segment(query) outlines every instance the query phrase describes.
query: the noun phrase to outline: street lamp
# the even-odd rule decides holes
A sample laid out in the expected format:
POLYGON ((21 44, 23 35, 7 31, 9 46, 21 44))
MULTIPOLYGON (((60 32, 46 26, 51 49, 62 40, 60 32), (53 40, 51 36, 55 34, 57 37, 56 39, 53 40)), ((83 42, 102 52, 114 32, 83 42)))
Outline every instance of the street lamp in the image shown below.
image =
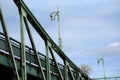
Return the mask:
POLYGON ((60 14, 59 9, 57 6, 57 11, 51 13, 50 15, 51 21, 55 20, 55 19, 57 15, 58 27, 58 41, 59 47, 62 51, 62 38, 60 36, 60 17, 59 12, 60 14))
POLYGON ((99 64, 101 60, 102 62, 103 68, 104 80, 106 80, 105 72, 104 61, 104 57, 100 58, 98 58, 97 63, 99 64))

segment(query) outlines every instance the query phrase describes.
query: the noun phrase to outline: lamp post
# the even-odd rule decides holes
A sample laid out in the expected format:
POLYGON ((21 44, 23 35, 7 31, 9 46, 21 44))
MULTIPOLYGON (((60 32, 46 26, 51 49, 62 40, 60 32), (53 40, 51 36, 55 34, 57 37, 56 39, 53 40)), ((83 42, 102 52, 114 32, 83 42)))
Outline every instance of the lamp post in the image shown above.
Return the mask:
POLYGON ((101 60, 102 62, 103 68, 104 80, 106 80, 105 71, 104 61, 104 57, 100 58, 98 58, 97 63, 99 64, 101 60))
POLYGON ((51 13, 50 15, 51 21, 55 20, 55 19, 57 15, 58 27, 58 41, 59 47, 62 51, 62 39, 60 35, 60 17, 59 12, 60 14, 59 9, 59 7, 57 7, 57 11, 51 13))

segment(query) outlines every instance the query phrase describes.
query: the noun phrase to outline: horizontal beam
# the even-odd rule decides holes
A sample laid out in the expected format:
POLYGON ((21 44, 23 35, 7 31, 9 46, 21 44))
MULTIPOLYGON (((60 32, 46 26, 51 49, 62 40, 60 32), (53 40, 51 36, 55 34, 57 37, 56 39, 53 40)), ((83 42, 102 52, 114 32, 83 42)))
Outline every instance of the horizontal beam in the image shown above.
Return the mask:
MULTIPOLYGON (((107 79, 119 78, 120 78, 120 76, 114 76, 110 77, 104 77, 107 79)), ((91 78, 94 80, 101 79, 105 79, 103 78, 91 78)))

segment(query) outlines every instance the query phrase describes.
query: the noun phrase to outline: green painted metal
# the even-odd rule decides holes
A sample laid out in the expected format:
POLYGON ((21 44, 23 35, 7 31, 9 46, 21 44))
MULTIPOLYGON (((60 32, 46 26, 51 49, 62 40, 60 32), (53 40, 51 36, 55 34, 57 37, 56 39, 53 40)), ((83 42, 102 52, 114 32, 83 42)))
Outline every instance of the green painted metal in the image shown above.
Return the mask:
POLYGON ((38 52, 37 52, 34 41, 32 35, 31 31, 30 30, 29 26, 27 22, 27 19, 25 17, 24 20, 26 27, 30 40, 31 44, 35 54, 36 60, 38 64, 38 73, 40 76, 41 78, 41 74, 43 79, 44 80, 46 80, 45 77, 42 67, 41 62, 39 58, 38 52), (41 73, 40 74, 40 72, 41 72, 41 73))
POLYGON ((38 31, 38 33, 44 41, 45 39, 49 41, 52 45, 53 50, 64 60, 64 59, 68 60, 66 61, 69 62, 70 67, 74 69, 73 70, 77 71, 78 72, 83 76, 87 78, 89 78, 88 75, 83 72, 69 59, 65 54, 55 43, 49 36, 46 32, 42 27, 35 17, 33 15, 31 12, 24 3, 23 1, 19 0, 14 0, 14 1, 18 7, 20 4, 23 8, 25 12, 26 11, 27 16, 28 20, 36 31, 37 33, 38 31))
POLYGON ((10 57, 12 64, 13 69, 15 77, 16 80, 20 80, 17 67, 16 64, 13 51, 12 47, 8 33, 5 22, 3 16, 1 8, 1 5, 0 8, 0 18, 3 30, 6 40, 9 52, 10 53, 10 57))
POLYGON ((50 16, 51 20, 55 20, 55 19, 57 15, 58 28, 58 45, 61 50, 62 50, 62 46, 63 48, 62 43, 62 39, 60 35, 60 13, 58 5, 57 7, 57 11, 51 13, 50 16))
MULTIPOLYGON (((110 77, 106 77, 106 80, 109 79, 107 80, 113 79, 117 79, 115 80, 120 79, 120 76, 112 76, 110 77)), ((92 80, 102 80, 100 79, 104 80, 104 78, 92 78, 92 80)))
MULTIPOLYGON (((88 75, 83 72, 74 64, 56 44, 50 37, 42 27, 35 17, 33 15, 31 12, 22 0, 14 0, 14 1, 18 8, 20 19, 20 31, 21 41, 20 43, 11 38, 10 39, 11 47, 13 50, 13 55, 17 56, 16 60, 15 60, 17 64, 16 68, 16 70, 18 66, 18 69, 21 74, 21 80, 27 80, 28 74, 38 77, 41 79, 46 80, 79 80, 85 78, 83 79, 87 80, 89 79, 88 75), (30 23, 35 30, 43 40, 45 43, 45 48, 46 56, 40 56, 36 49, 35 44, 33 39, 32 34, 29 27, 28 22, 30 23), (32 48, 25 46, 24 39, 24 22, 25 24, 26 28, 32 47, 32 48), (53 53, 53 51, 63 60, 64 64, 62 65, 58 63, 57 62, 53 53), (49 55, 50 53, 53 59, 52 58, 51 60, 49 55)), ((4 34, 2 34, 2 37, 0 34, 0 43, 5 45, 6 42, 4 34)), ((8 54, 2 55, 0 55, 1 59, 6 59, 4 60, 9 61, 8 56, 9 56, 9 52, 8 54)), ((3 63, 4 62, 0 62, 0 64, 11 67, 7 64, 11 64, 9 62, 3 63)), ((6 47, 1 47, 0 45, 0 48, 4 50, 4 51, 8 51, 6 47)), ((0 52, 0 54, 4 54, 4 52, 0 52)), ((16 72, 17 74, 17 71, 16 72)))
POLYGON ((54 55, 52 51, 51 47, 49 47, 50 52, 53 59, 57 68, 59 75, 61 80, 64 80, 62 73, 59 67, 54 55))
MULTIPOLYGON (((27 46, 25 48, 26 52, 25 50, 26 54, 27 66, 27 73, 34 76, 41 77, 37 75, 39 74, 37 73, 38 69, 37 64, 38 66, 38 64, 35 59, 36 59, 34 53, 33 49, 27 46)), ((19 71, 20 69, 20 59, 19 61, 20 55, 20 43, 11 38, 12 46, 15 56, 17 56, 16 60, 17 58, 17 65, 19 71)), ((7 62, 9 62, 9 60, 8 56, 9 58, 8 54, 4 54, 6 55, 5 58, 3 52, 1 55, 0 53, 1 58, 0 56, 0 64, 10 67, 10 65, 8 64, 12 64, 7 62), (3 61, 4 60, 6 61, 3 61)), ((0 33, 0 51, 1 49, 4 50, 6 53, 8 50, 6 46, 6 42, 3 34, 0 33)), ((53 73, 54 73, 53 76, 57 76, 58 75, 54 75, 54 74, 58 74, 58 72, 56 67, 53 63, 53 60, 51 59, 49 59, 50 63, 50 67, 51 67, 50 71, 53 73)), ((38 52, 39 58, 41 62, 42 68, 46 68, 45 57, 46 56, 38 52)), ((62 73, 64 72, 63 69, 63 65, 59 64, 58 65, 62 73)), ((45 69, 44 72, 45 73, 46 73, 45 69)))
POLYGON ((58 16, 58 39, 59 47, 62 51, 62 46, 63 48, 62 43, 62 39, 60 33, 60 14, 59 7, 57 7, 57 11, 56 15, 58 16))
POLYGON ((84 80, 79 78, 82 77, 80 75, 82 74, 78 73, 76 75, 76 80, 84 80))
POLYGON ((23 22, 24 14, 25 14, 24 9, 20 6, 19 5, 19 9, 20 23, 20 31, 21 41, 21 45, 20 49, 22 50, 20 50, 21 52, 20 56, 21 54, 21 79, 23 80, 27 80, 26 67, 26 60, 25 47, 24 34, 24 25, 23 27, 24 20, 23 22))
POLYGON ((74 76, 71 70, 69 64, 68 67, 68 71, 69 71, 72 78, 72 80, 75 80, 74 76))
POLYGON ((68 80, 68 71, 67 64, 68 64, 66 60, 64 60, 64 66, 65 76, 64 74, 65 80, 68 80))
MULTIPOLYGON (((34 65, 31 64, 31 63, 37 64, 36 61, 34 61, 35 60, 35 56, 33 55, 34 54, 33 51, 30 50, 34 50, 26 46, 26 49, 25 49, 26 51, 25 51, 26 52, 27 61, 28 63, 27 63, 27 73, 39 77, 37 71, 38 70, 37 67, 34 67, 34 65), (28 61, 29 61, 29 62, 28 61), (32 67, 33 66, 33 67, 32 67)), ((52 75, 52 80, 58 80, 57 75, 55 75, 55 74, 58 74, 58 72, 56 66, 54 64, 50 63, 50 66, 52 69, 50 70, 52 73, 56 73, 52 75)), ((13 40, 11 42, 14 42, 14 44, 12 43, 13 51, 14 51, 15 55, 18 55, 18 57, 21 57, 19 55, 20 54, 20 51, 18 51, 20 48, 19 48, 19 43, 15 42, 13 40), (17 46, 15 47, 15 46, 17 46), (16 44, 15 43, 16 43, 16 44), (17 53, 17 54, 16 53, 17 53), (19 53, 19 54, 18 53, 19 53)), ((10 66, 9 64, 11 63, 8 63, 9 60, 8 60, 9 58, 5 57, 3 58, 3 56, 0 55, 1 56, 0 59, 2 59, 0 60, 1 61, 0 64, 3 64, 7 66, 10 66), (6 62, 6 63, 1 63, 1 62, 6 62), (5 61, 2 61, 2 60, 5 60, 5 61)), ((39 55, 41 62, 42 62, 42 66, 45 68, 45 56, 42 55, 42 54, 39 55)), ((61 67, 59 63, 58 65, 61 71, 63 76, 64 74, 63 72, 66 72, 64 71, 64 67, 61 67)), ((5 41, 3 41, 1 42, 1 38, 0 38, 0 44, 2 44, 2 45, 6 45, 4 44, 5 43, 5 41)), ((18 66, 18 69, 20 70, 19 60, 17 60, 17 64, 18 64, 17 66, 18 66)), ((3 49, 3 47, 0 46, 0 49, 2 49, 6 51, 7 49, 3 49)), ((79 79, 78 80, 80 80, 80 76, 78 76, 79 79)), ((69 78, 70 80, 72 79, 69 78)), ((6 48, 5 46, 4 48, 6 48)), ((84 76, 81 76, 84 77, 84 76)), ((70 74, 68 73, 70 75, 70 74)), ((75 76, 75 77, 77 77, 75 76)), ((4 40, 4 39, 3 39, 4 40)), ((51 61, 50 61, 51 62, 51 61)), ((46 71, 45 72, 46 72, 46 71)), ((71 76, 70 76, 71 77, 71 76)), ((60 78, 59 79, 60 79, 60 78)), ((77 79, 76 80, 77 80, 77 79)))
POLYGON ((101 59, 100 57, 98 60, 98 65, 101 60, 102 62, 103 70, 104 80, 106 80, 105 71, 104 60, 104 54, 101 59))
POLYGON ((50 69, 49 56, 49 50, 48 52, 49 48, 49 43, 46 39, 45 43, 46 51, 46 80, 51 80, 50 69))

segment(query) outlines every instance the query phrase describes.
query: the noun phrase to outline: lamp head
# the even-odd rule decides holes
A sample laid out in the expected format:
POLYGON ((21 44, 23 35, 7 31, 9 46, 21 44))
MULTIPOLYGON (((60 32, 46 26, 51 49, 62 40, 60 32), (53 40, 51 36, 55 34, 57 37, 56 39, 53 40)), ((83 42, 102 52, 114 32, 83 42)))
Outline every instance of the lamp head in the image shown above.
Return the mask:
POLYGON ((100 63, 100 59, 97 59, 97 63, 99 64, 100 63))

